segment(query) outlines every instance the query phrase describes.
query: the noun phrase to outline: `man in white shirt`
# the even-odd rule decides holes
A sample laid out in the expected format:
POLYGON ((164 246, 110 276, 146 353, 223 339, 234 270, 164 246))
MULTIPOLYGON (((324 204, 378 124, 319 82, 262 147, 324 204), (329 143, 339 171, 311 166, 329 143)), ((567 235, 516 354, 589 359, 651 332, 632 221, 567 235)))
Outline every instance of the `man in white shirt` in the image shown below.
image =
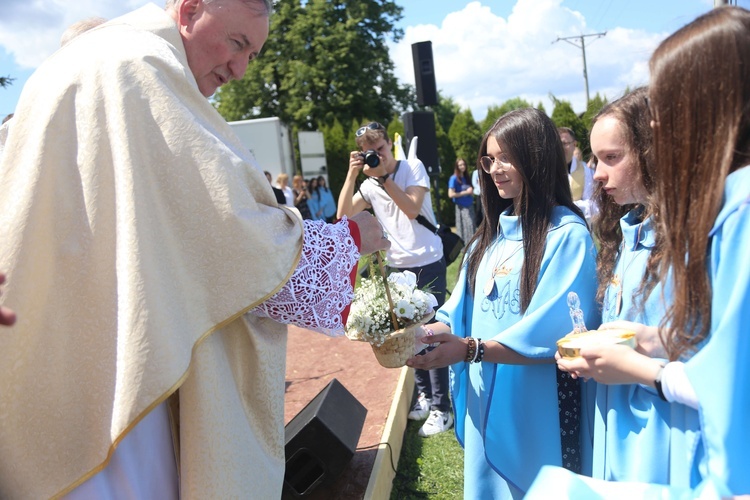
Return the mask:
MULTIPOLYGON (((351 151, 348 173, 339 197, 338 216, 352 216, 366 209, 371 209, 388 234, 391 246, 386 256, 389 266, 402 271, 409 270, 417 276, 417 283, 420 288, 429 286, 438 301, 438 307, 444 303, 446 290, 446 266, 441 238, 415 219, 421 214, 433 225, 437 225, 432 206, 429 177, 423 164, 417 159, 401 161, 394 159, 392 143, 384 126, 377 122, 370 122, 356 131, 356 141, 360 151, 351 151), (365 166, 365 151, 378 156, 377 166, 365 166), (356 179, 362 171, 367 177, 355 194, 356 179)), ((453 424, 449 398, 449 374, 446 368, 415 371, 418 399, 408 417, 414 421, 429 417, 419 432, 424 437, 449 430, 453 424)))

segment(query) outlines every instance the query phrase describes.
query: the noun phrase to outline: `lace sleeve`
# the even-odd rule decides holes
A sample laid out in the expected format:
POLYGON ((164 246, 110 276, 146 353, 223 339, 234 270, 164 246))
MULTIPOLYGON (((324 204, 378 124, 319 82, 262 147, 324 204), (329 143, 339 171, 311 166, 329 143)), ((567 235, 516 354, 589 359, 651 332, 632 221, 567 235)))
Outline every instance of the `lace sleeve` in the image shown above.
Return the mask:
POLYGON ((284 324, 292 324, 296 326, 332 336, 339 336, 345 333, 341 314, 354 297, 350 274, 353 268, 357 265, 360 255, 349 229, 347 220, 344 218, 335 224, 328 224, 322 221, 304 220, 304 240, 301 259, 291 278, 279 292, 249 313, 257 316, 268 317, 284 324))

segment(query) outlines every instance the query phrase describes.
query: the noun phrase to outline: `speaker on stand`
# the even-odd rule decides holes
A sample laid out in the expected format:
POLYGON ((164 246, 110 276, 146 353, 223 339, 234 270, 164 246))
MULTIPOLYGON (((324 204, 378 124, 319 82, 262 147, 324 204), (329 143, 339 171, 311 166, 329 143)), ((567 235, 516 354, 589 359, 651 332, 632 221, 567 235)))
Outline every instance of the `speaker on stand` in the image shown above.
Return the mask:
POLYGON ((416 151, 417 157, 424 164, 433 185, 435 205, 435 215, 439 222, 440 207, 441 201, 439 177, 440 173, 440 169, 438 147, 434 112, 430 111, 415 111, 404 113, 402 117, 407 144, 407 151, 414 137, 417 137, 417 147, 416 151))
POLYGON ((412 44, 412 50, 417 96, 417 101, 420 106, 431 106, 437 104, 437 93, 431 41, 425 41, 412 44))
POLYGON ((344 470, 354 454, 368 410, 335 378, 285 426, 285 447, 286 465, 282 497, 285 500, 305 497, 321 486, 331 484, 344 470))

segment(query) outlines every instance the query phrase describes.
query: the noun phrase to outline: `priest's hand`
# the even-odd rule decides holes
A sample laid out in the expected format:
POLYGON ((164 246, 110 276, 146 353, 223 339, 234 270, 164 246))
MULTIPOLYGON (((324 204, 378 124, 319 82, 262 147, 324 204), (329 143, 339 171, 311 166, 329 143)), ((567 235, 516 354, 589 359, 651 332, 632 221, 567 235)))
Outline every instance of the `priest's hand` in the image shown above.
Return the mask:
POLYGON ((365 255, 373 253, 377 251, 386 250, 390 248, 391 244, 377 219, 368 212, 360 212, 349 218, 358 225, 361 241, 360 254, 365 255))

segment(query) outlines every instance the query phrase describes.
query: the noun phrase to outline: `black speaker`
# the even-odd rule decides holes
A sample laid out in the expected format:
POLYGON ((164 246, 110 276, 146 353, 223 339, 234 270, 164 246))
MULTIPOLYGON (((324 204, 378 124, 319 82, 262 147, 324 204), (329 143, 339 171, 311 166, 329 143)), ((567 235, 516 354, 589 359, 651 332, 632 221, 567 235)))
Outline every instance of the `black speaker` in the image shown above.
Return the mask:
POLYGON ((322 485, 330 484, 342 473, 354 454, 365 420, 367 410, 335 377, 319 394, 285 426, 285 446, 286 466, 283 493, 283 499, 292 499, 306 496, 322 485))
POLYGON ((407 143, 407 152, 414 136, 418 137, 417 146, 417 158, 421 160, 427 169, 427 173, 431 176, 438 176, 440 172, 434 112, 428 111, 405 112, 402 116, 407 143))
POLYGON ((431 41, 426 41, 412 44, 412 51, 418 104, 422 106, 431 106, 437 104, 437 95, 436 84, 433 61, 432 46, 431 41))

